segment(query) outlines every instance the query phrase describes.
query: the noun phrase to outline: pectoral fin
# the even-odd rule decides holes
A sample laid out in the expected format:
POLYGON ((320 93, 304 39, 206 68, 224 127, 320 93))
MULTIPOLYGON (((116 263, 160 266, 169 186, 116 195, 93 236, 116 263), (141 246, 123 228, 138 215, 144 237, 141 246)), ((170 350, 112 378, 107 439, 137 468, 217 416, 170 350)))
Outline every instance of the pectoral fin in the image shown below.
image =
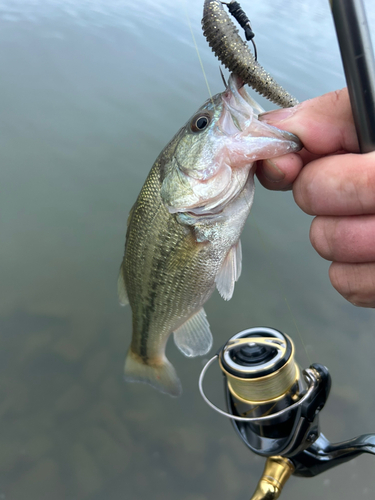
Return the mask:
POLYGON ((236 244, 232 246, 224 260, 223 264, 215 280, 217 289, 224 300, 230 300, 233 294, 234 290, 235 283, 239 278, 241 273, 242 267, 242 256, 241 241, 239 240, 236 244))
POLYGON ((177 347, 188 357, 192 357, 206 354, 211 349, 213 341, 209 325, 203 307, 174 332, 174 341, 177 347))
POLYGON ((123 272, 123 268, 121 264, 117 285, 118 287, 118 296, 120 305, 123 306, 127 305, 129 302, 124 279, 123 272))

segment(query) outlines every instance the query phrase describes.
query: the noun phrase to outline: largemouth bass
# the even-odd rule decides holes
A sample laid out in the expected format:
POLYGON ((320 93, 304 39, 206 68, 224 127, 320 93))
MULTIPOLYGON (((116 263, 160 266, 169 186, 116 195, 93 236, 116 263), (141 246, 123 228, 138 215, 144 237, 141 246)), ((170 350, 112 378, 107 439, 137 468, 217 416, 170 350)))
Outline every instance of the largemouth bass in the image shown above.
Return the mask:
POLYGON ((232 296, 235 284, 241 273, 241 250, 240 235, 253 202, 255 162, 299 150, 302 146, 296 136, 258 121, 257 114, 261 109, 248 95, 240 79, 232 74, 226 91, 208 100, 176 135, 157 158, 129 215, 124 256, 120 271, 118 286, 120 301, 123 305, 129 302, 132 310, 133 330, 131 345, 125 363, 125 378, 130 381, 146 382, 164 392, 177 397, 181 392, 181 384, 173 367, 165 356, 165 348, 169 336, 173 331, 175 344, 187 356, 205 355, 212 347, 212 337, 203 306, 216 287, 223 298, 228 301, 232 296))

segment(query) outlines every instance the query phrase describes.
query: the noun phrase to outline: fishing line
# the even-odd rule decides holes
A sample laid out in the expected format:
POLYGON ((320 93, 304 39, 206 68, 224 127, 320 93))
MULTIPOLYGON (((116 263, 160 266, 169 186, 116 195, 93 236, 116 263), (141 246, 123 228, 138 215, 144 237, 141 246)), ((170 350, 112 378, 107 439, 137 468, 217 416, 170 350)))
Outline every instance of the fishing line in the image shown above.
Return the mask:
MULTIPOLYGON (((282 282, 276 269, 272 261, 268 255, 268 259, 271 267, 276 278, 276 282, 285 300, 286 306, 289 311, 297 333, 299 337, 301 344, 306 354, 309 364, 312 364, 312 360, 311 360, 304 341, 301 333, 298 327, 296 319, 292 311, 285 292, 282 282)), ((192 28, 188 12, 187 6, 187 2, 185 2, 185 13, 191 34, 198 58, 206 84, 211 101, 214 107, 212 95, 206 74, 200 54, 199 50, 192 28)), ((266 253, 268 254, 268 249, 265 241, 263 237, 260 229, 256 223, 254 216, 251 216, 257 231, 262 245, 266 253)))
POLYGON ((258 233, 259 238, 264 250, 267 255, 268 259, 275 281, 277 284, 284 299, 286 306, 289 311, 291 317, 302 346, 305 352, 307 358, 310 365, 312 364, 312 362, 302 335, 297 323, 297 321, 292 311, 286 295, 285 290, 278 272, 269 254, 269 247, 270 245, 266 242, 262 232, 255 220, 254 215, 250 213, 250 216, 255 227, 258 233))
MULTIPOLYGON (((284 299, 287 308, 289 312, 295 327, 297 333, 307 357, 308 361, 310 365, 312 364, 312 360, 311 360, 301 333, 298 327, 296 319, 292 311, 286 295, 285 290, 282 284, 282 281, 269 255, 269 250, 270 244, 266 242, 259 227, 256 222, 254 215, 250 212, 250 217, 253 222, 258 233, 261 244, 264 250, 268 257, 268 259, 271 269, 273 272, 273 278, 277 284, 279 288, 280 292, 284 299)), ((238 178, 237 172, 234 171, 235 176, 239 185, 240 185, 238 178)), ((248 200, 245 202, 249 205, 248 200)))
POLYGON ((204 68, 202 60, 200 56, 199 48, 198 47, 192 28, 190 21, 189 14, 188 16, 187 2, 185 2, 185 13, 189 27, 193 41, 196 51, 198 58, 206 84, 211 101, 213 106, 214 106, 214 104, 211 91, 209 85, 207 77, 204 68))

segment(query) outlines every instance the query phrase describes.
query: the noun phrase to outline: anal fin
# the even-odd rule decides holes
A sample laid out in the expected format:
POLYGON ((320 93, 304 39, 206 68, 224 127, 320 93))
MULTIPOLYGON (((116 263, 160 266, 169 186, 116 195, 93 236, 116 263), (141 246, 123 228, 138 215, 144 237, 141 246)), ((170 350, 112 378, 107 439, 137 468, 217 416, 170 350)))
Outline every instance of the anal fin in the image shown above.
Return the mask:
POLYGON ((129 302, 129 301, 125 285, 124 277, 123 272, 123 266, 121 265, 119 273, 117 285, 119 302, 121 306, 126 306, 129 302))
POLYGON ((174 332, 174 341, 177 347, 188 357, 192 357, 206 354, 211 349, 213 341, 209 325, 204 309, 202 308, 192 316, 174 332))
POLYGON ((234 292, 235 282, 239 279, 242 269, 242 254, 241 241, 239 240, 236 244, 231 247, 215 280, 217 289, 224 300, 230 300, 234 292))

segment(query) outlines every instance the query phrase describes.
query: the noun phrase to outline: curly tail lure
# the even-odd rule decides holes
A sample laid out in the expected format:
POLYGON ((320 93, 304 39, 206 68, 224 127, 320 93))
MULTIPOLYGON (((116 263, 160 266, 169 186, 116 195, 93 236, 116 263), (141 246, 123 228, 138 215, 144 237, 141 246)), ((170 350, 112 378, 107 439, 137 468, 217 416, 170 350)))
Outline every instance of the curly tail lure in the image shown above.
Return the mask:
POLYGON ((205 0, 202 22, 202 26, 204 34, 211 48, 222 64, 231 72, 241 77, 244 82, 250 86, 257 92, 272 102, 282 107, 292 107, 299 102, 291 95, 272 78, 257 61, 255 57, 251 52, 247 44, 241 38, 237 29, 219 0, 205 0))

